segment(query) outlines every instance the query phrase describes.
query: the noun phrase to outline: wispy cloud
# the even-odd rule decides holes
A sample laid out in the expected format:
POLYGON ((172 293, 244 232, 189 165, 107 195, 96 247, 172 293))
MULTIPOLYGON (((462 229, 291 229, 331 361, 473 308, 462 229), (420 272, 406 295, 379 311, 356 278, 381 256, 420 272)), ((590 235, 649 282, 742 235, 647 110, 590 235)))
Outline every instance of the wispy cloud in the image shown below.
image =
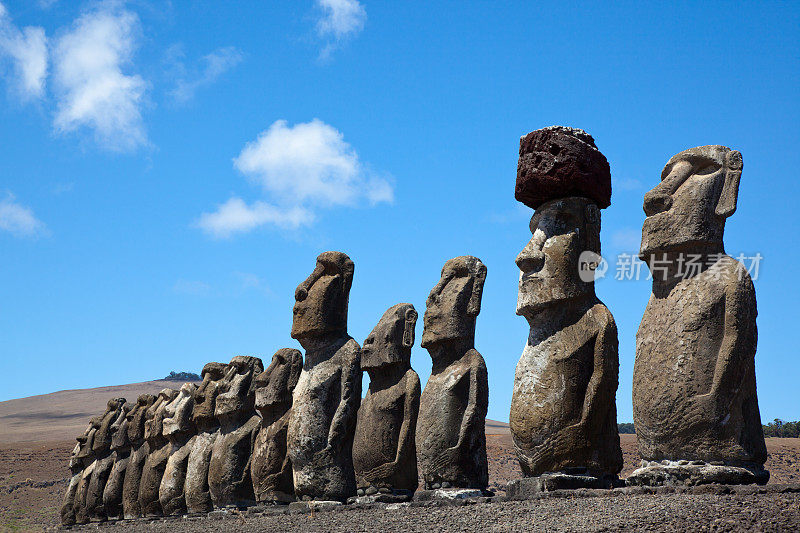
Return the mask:
POLYGON ((58 0, 38 0, 38 4, 41 9, 48 9, 58 2, 58 0))
POLYGON ((627 253, 634 253, 638 252, 640 246, 642 233, 640 229, 630 228, 623 228, 612 233, 611 242, 615 249, 627 253))
POLYGON ((44 223, 37 219, 32 210, 18 203, 13 194, 7 193, 5 198, 0 201, 0 230, 8 232, 17 237, 36 237, 46 233, 46 227, 44 223))
POLYGON ((320 54, 320 60, 327 60, 337 48, 348 39, 358 34, 364 27, 367 17, 365 8, 356 0, 315 0, 320 15, 316 24, 317 34, 324 44, 320 54))
POLYGON ((643 186, 640 180, 629 178, 624 178, 612 177, 612 189, 619 191, 631 191, 640 189, 643 186))
POLYGON ((27 27, 20 29, 14 25, 4 5, 0 2, 0 55, 9 58, 12 62, 15 73, 14 87, 24 102, 44 97, 48 62, 47 40, 44 29, 40 27, 27 27))
POLYGON ((58 132, 71 132, 83 128, 92 129, 96 141, 103 147, 117 151, 129 151, 148 144, 141 113, 141 108, 147 84, 139 75, 123 73, 123 69, 129 66, 138 42, 140 32, 138 15, 109 0, 78 17, 71 29, 58 40, 54 53, 55 82, 58 105, 54 124, 58 132))
POLYGON ((265 280, 256 274, 245 272, 237 272, 239 271, 233 273, 240 283, 240 289, 243 291, 253 291, 262 292, 268 295, 272 295, 272 292, 265 280))
POLYGON ((269 195, 271 202, 258 201, 249 206, 240 198, 231 198, 214 212, 203 214, 196 225, 215 237, 227 237, 237 232, 245 232, 267 224, 290 229, 312 224, 317 209, 345 206, 374 205, 384 202, 391 203, 395 197, 390 177, 374 175, 361 161, 355 150, 345 141, 341 132, 315 118, 310 122, 289 126, 285 120, 276 121, 254 141, 246 145, 238 157, 234 159, 234 166, 269 195))
POLYGON ((173 287, 173 291, 179 294, 194 295, 204 295, 209 293, 211 288, 209 284, 201 281, 180 279, 176 281, 173 287))
POLYGON ((226 72, 233 68, 243 60, 243 54, 234 47, 224 47, 216 50, 204 56, 201 60, 199 66, 189 73, 182 59, 183 53, 179 48, 172 48, 173 60, 175 64, 174 68, 179 73, 175 88, 169 93, 177 103, 185 103, 193 98, 198 89, 212 84, 226 72))

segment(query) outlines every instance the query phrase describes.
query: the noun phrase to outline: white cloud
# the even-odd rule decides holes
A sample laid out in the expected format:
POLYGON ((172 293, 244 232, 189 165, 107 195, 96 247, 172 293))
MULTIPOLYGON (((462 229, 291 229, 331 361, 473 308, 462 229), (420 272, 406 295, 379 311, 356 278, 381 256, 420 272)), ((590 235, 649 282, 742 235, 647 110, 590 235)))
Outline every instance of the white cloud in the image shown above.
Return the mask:
POLYGON ((316 4, 320 11, 321 15, 317 22, 316 27, 318 36, 326 42, 320 54, 320 59, 327 59, 334 50, 345 40, 358 34, 363 28, 367 17, 364 7, 356 0, 316 0, 316 4))
POLYGON ((31 100, 40 98, 44 95, 47 72, 48 60, 47 40, 44 29, 40 27, 26 27, 21 30, 16 27, 12 22, 5 7, 0 2, 0 54, 11 59, 16 75, 17 90, 23 100, 31 100))
POLYGON ((42 9, 48 9, 54 5, 58 0, 38 0, 39 7, 42 9))
POLYGON ((121 7, 115 2, 107 2, 98 6, 95 10, 85 13, 74 22, 72 29, 58 40, 54 54, 55 79, 58 99, 58 108, 55 118, 55 128, 61 132, 71 132, 84 127, 92 130, 98 143, 111 150, 126 151, 148 144, 140 110, 147 85, 141 77, 124 73, 122 68, 129 65, 139 37, 139 20, 136 14, 121 7))
POLYGON ((622 178, 612 177, 612 186, 614 190, 631 191, 640 189, 643 186, 640 180, 629 178, 622 178))
POLYGON ((0 200, 0 230, 6 231, 17 237, 35 237, 46 232, 46 227, 44 223, 37 219, 32 210, 16 202, 15 197, 11 194, 7 194, 5 199, 0 200))
POLYGON ((179 294, 196 295, 202 295, 207 294, 210 290, 210 285, 204 282, 191 280, 180 279, 173 285, 173 291, 179 294))
POLYGON ((232 198, 212 213, 203 214, 197 225, 213 236, 226 237, 236 232, 248 231, 267 224, 286 229, 293 229, 313 223, 316 209, 344 206, 373 205, 383 202, 392 203, 394 195, 393 186, 389 178, 375 175, 361 162, 355 150, 345 141, 341 132, 316 118, 310 122, 289 126, 285 120, 276 121, 254 141, 246 145, 234 162, 235 167, 263 189, 273 203, 258 201, 249 206, 239 198, 232 198))
POLYGON ((239 279, 241 291, 247 291, 252 290, 270 295, 272 292, 265 280, 256 274, 252 273, 238 271, 233 274, 239 279))
POLYGON ((192 99, 199 88, 209 85, 216 81, 219 77, 242 61, 243 55, 234 47, 224 47, 214 51, 202 58, 202 67, 191 76, 186 76, 184 67, 182 63, 177 63, 177 68, 182 74, 177 81, 175 89, 171 93, 172 97, 179 103, 184 103, 192 99))

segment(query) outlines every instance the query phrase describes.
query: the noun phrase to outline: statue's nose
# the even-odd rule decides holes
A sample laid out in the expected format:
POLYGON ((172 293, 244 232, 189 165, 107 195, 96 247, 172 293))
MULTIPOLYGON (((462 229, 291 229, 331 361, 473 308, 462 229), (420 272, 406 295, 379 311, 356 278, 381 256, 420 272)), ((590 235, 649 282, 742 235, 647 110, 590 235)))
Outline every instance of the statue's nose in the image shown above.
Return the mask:
POLYGON ((652 216, 658 213, 666 211, 670 209, 672 205, 672 197, 662 191, 654 190, 645 194, 643 206, 646 216, 652 216))
POLYGON ((540 250, 529 244, 520 252, 515 261, 520 270, 524 273, 536 272, 542 269, 546 255, 540 250))

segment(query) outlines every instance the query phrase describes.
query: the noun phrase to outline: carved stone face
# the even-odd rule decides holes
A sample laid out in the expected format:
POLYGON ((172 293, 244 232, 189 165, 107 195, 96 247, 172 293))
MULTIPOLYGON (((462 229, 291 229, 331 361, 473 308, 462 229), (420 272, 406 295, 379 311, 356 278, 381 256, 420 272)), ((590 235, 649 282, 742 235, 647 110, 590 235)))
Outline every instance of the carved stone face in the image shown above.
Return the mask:
POLYGON ((295 349, 284 348, 277 351, 273 356, 272 361, 268 368, 255 378, 255 409, 263 410, 275 405, 291 404, 292 398, 292 393, 297 383, 303 364, 301 353, 295 349))
POLYGON ((346 333, 349 292, 352 281, 354 266, 352 261, 342 252, 324 252, 318 256, 315 269, 307 279, 299 285, 295 293, 296 302, 293 309, 293 319, 291 337, 297 339, 318 337, 337 332, 346 333))
POLYGON ((207 424, 213 424, 215 418, 214 413, 215 409, 216 397, 219 391, 220 382, 224 377, 227 371, 227 365, 223 363, 213 362, 205 365, 202 372, 203 381, 194 394, 194 404, 192 416, 192 421, 199 426, 207 424))
POLYGON ((157 399, 151 394, 143 394, 138 397, 137 404, 129 414, 128 437, 131 443, 136 443, 144 438, 144 428, 147 418, 149 409, 157 399))
POLYGON ((101 420, 100 425, 94 439, 93 447, 94 453, 100 453, 109 449, 111 445, 112 433, 111 427, 117 418, 119 410, 126 401, 124 398, 116 398, 108 401, 106 411, 101 420))
POLYGON ((130 446, 130 442, 128 438, 128 428, 130 421, 128 414, 132 408, 131 404, 127 403, 124 403, 118 412, 117 418, 111 426, 112 437, 111 444, 111 450, 118 450, 130 446))
POLYGON ((253 377, 264 370, 260 359, 246 356, 235 356, 228 366, 228 370, 220 385, 220 393, 216 396, 215 415, 218 418, 234 416, 250 412, 254 407, 255 388, 253 377))
POLYGON ((423 348, 433 345, 434 343, 474 336, 475 320, 479 312, 483 285, 486 274, 486 267, 478 259, 471 256, 461 256, 447 261, 443 267, 440 280, 430 293, 426 303, 426 310, 424 316, 424 329, 421 344, 423 348))
POLYGON ((412 304, 403 303, 394 306, 387 310, 364 342, 361 353, 361 367, 365 370, 377 368, 387 365, 398 363, 410 364, 411 351, 414 341, 414 330, 418 315, 412 304))
POLYGON ((571 197, 547 202, 538 208, 530 220, 531 239, 515 260, 521 271, 516 314, 529 317, 544 307, 592 293, 594 283, 582 281, 579 275, 579 260, 581 253, 588 250, 599 254, 600 213, 598 209, 590 200, 579 197, 571 197))
POLYGON ((163 425, 163 435, 167 436, 190 432, 194 427, 191 419, 194 402, 193 397, 197 387, 194 383, 185 383, 181 388, 177 396, 165 407, 163 425))
POLYGON ((661 182, 644 196, 644 210, 647 217, 643 225, 640 257, 645 260, 655 252, 669 252, 695 250, 711 244, 722 244, 725 219, 735 211, 742 164, 741 154, 723 146, 711 145, 686 150, 672 157, 662 171, 661 182))
POLYGON ((157 439, 163 435, 163 425, 164 411, 168 403, 177 396, 177 391, 165 387, 160 393, 156 401, 148 410, 147 419, 145 423, 144 435, 145 439, 149 441, 153 439, 157 439))
POLYGON ((85 459, 93 456, 94 454, 93 449, 94 439, 101 422, 101 417, 93 417, 90 421, 90 426, 87 431, 85 437, 79 437, 78 440, 81 445, 81 448, 77 456, 80 459, 85 459))

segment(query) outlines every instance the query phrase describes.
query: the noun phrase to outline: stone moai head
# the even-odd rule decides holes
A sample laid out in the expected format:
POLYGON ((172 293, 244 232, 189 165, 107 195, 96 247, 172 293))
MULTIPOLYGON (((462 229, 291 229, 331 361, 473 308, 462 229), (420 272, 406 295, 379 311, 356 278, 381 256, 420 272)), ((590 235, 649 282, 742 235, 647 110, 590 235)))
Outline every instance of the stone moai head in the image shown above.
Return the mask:
POLYGON ((164 436, 171 436, 181 434, 187 434, 194 431, 195 426, 192 420, 192 415, 194 404, 194 394, 198 387, 193 383, 184 383, 176 396, 170 403, 166 405, 164 412, 163 431, 164 436))
POLYGON ((227 371, 228 365, 224 363, 214 362, 210 362, 205 365, 201 373, 202 382, 196 390, 194 394, 194 403, 192 415, 192 422, 201 427, 215 425, 215 408, 216 398, 219 391, 219 387, 220 381, 224 378, 227 371))
POLYGON ((263 365, 260 358, 245 356, 234 356, 229 364, 226 374, 220 382, 220 389, 215 401, 215 415, 221 422, 224 418, 230 420, 246 417, 253 413, 255 400, 255 376, 263 371, 263 365))
POLYGON ((94 453, 100 453, 110 449, 113 432, 112 433, 111 427, 118 417, 118 412, 126 402, 126 398, 113 398, 108 401, 106 411, 101 419, 100 425, 94 439, 93 447, 94 453))
POLYGON ((315 269, 309 277, 297 287, 295 294, 296 302, 293 309, 293 319, 291 337, 295 339, 318 338, 332 334, 346 334, 349 296, 354 274, 354 263, 345 253, 331 251, 324 252, 317 257, 315 269))
POLYGON ((147 418, 149 408, 156 402, 156 396, 149 394, 143 394, 138 397, 136 405, 128 414, 129 421, 128 428, 128 437, 131 443, 136 443, 144 439, 144 429, 147 418))
POLYGON ((263 413, 274 406, 290 405, 292 401, 292 394, 297 383, 303 367, 303 359, 300 350, 284 348, 277 351, 273 356, 271 363, 264 372, 260 373, 255 379, 255 408, 263 413))
POLYGON ((447 261, 442 269, 440 280, 430 293, 426 302, 426 310, 424 316, 424 327, 421 345, 425 349, 438 343, 459 339, 474 339, 476 319, 480 311, 483 287, 487 273, 486 267, 478 258, 471 256, 460 256, 447 261))
POLYGON ((78 441, 81 445, 81 448, 76 458, 84 460, 94 456, 93 446, 96 434, 100 427, 102 419, 102 416, 91 417, 89 427, 85 435, 81 437, 78 437, 78 441))
POLYGON ((112 437, 111 442, 111 450, 118 450, 126 448, 130 446, 130 441, 128 437, 128 428, 130 423, 130 419, 128 415, 134 407, 134 405, 126 401, 119 410, 117 418, 111 426, 112 437))
POLYGON ((581 270, 586 251, 593 252, 599 260, 600 250, 600 230, 601 224, 600 211, 595 203, 585 197, 570 197, 548 201, 541 205, 535 212, 530 221, 531 239, 515 259, 520 271, 520 275, 516 313, 522 316, 530 317, 543 308, 583 296, 594 294, 594 270, 588 267, 581 270))
POLYGON ((657 186, 645 194, 643 207, 647 217, 643 225, 640 258, 646 260, 656 252, 699 250, 721 247, 726 218, 736 211, 739 184, 743 165, 741 153, 724 146, 709 145, 689 149, 675 155, 667 163, 662 172, 661 181, 657 186))
POLYGON ((149 441, 160 439, 163 435, 163 424, 164 412, 166 405, 176 397, 178 392, 173 389, 168 388, 164 388, 159 394, 156 400, 147 410, 147 418, 144 427, 144 438, 149 441))
POLYGON ((85 452, 88 442, 89 449, 91 448, 91 444, 89 441, 89 435, 96 431, 95 424, 95 419, 91 419, 83 435, 78 436, 76 439, 77 442, 70 457, 70 468, 77 467, 82 465, 82 458, 85 457, 85 452))
POLYGON ((389 365, 400 364, 410 368, 411 349, 414 343, 416 323, 419 315, 411 303, 400 303, 388 309, 383 315, 378 323, 364 341, 361 353, 361 368, 368 371, 389 365))

